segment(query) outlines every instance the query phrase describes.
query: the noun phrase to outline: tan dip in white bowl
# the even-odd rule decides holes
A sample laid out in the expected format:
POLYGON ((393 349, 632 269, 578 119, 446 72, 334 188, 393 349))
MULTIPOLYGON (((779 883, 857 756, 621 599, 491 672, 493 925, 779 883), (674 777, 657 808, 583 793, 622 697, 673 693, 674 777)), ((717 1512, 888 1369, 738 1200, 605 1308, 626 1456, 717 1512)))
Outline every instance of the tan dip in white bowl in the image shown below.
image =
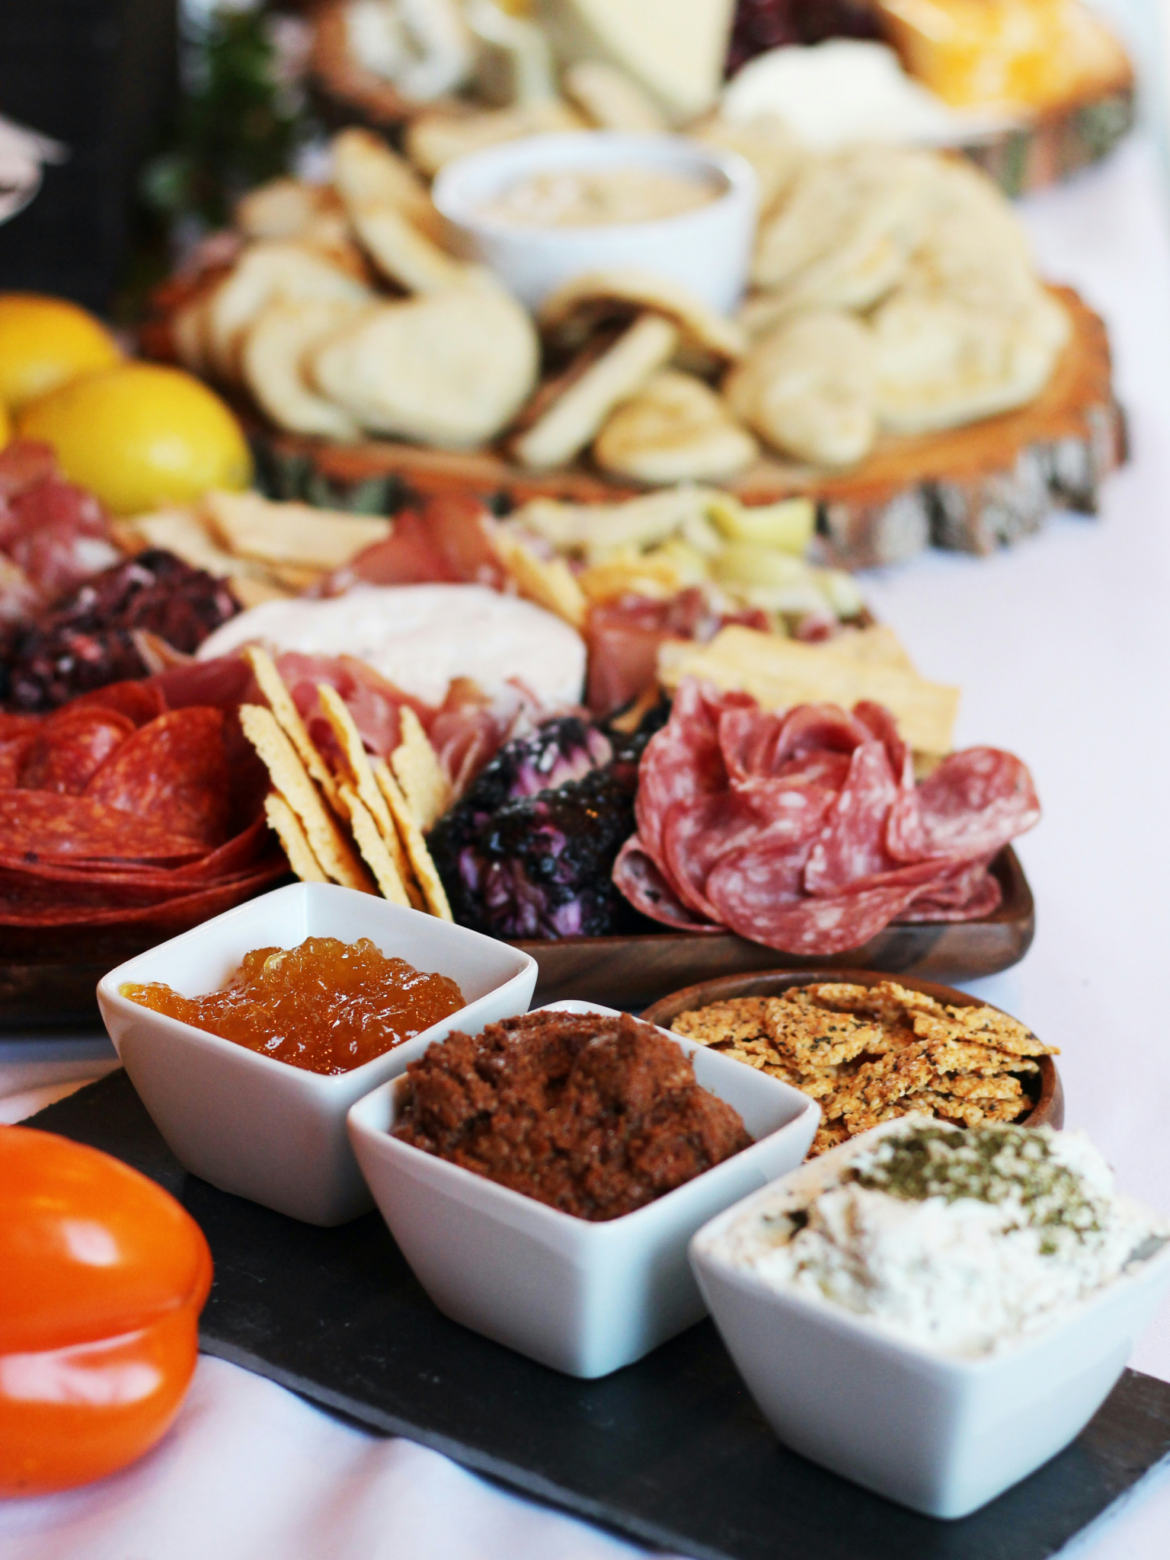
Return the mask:
POLYGON ((434 200, 460 253, 489 266, 524 304, 533 309, 561 285, 589 272, 632 267, 679 283, 721 314, 734 312, 745 285, 757 211, 756 177, 743 158, 675 136, 616 133, 597 131, 531 137, 458 159, 443 170, 434 186, 434 200))

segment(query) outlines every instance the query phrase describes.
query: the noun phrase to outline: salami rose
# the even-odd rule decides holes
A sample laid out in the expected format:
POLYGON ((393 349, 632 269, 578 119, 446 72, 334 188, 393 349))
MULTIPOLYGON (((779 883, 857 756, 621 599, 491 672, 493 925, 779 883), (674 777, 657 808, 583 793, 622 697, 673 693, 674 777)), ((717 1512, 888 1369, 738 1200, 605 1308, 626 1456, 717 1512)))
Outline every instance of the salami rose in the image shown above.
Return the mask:
POLYGON ((764 712, 744 694, 724 694, 691 680, 680 685, 668 724, 648 744, 639 771, 635 837, 622 849, 613 880, 635 909, 664 924, 689 930, 726 928, 769 947, 806 956, 833 954, 861 946, 893 920, 961 920, 987 915, 999 904, 1000 888, 988 867, 998 851, 1039 819, 1039 806, 1028 769, 1010 754, 983 747, 952 755, 922 785, 914 781, 912 758, 888 711, 875 704, 858 704, 851 714, 832 706, 801 706, 780 714, 764 712))

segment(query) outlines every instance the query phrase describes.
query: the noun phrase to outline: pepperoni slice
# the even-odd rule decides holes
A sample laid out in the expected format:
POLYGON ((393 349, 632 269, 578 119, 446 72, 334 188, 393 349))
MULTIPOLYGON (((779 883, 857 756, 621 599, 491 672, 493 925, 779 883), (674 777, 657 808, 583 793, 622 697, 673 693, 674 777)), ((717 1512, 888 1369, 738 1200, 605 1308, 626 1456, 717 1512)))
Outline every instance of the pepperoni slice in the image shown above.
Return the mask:
POLYGON ((73 710, 93 706, 117 712, 125 716, 137 727, 148 723, 164 712, 168 706, 160 688, 155 682, 123 680, 83 694, 72 700, 66 708, 73 710))
POLYGON ((46 720, 29 745, 19 772, 18 784, 25 788, 78 796, 84 792, 90 780, 136 728, 128 717, 113 710, 96 707, 78 708, 71 705, 46 720))
POLYGON ((231 807, 231 778, 224 746, 224 717, 218 709, 194 706, 168 711, 134 732, 94 775, 84 795, 109 807, 130 814, 170 834, 183 836, 214 848, 225 840, 231 807))
POLYGON ((180 862, 204 854, 204 847, 196 840, 168 831, 152 818, 117 810, 90 796, 77 797, 50 792, 11 789, 0 792, 0 852, 6 857, 22 857, 33 863, 43 859, 66 859, 180 862))

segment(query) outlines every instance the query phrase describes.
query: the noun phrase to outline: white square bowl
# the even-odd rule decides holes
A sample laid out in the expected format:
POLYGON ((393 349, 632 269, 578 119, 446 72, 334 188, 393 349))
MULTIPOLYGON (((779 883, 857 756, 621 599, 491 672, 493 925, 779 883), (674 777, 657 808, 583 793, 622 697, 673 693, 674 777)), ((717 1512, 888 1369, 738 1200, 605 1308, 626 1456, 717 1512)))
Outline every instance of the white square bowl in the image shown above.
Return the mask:
MULTIPOLYGON (((694 1059, 697 1082, 736 1108, 755 1144, 631 1214, 598 1223, 570 1215, 390 1136, 403 1104, 406 1079, 385 1085, 353 1106, 348 1118, 355 1152, 388 1227, 432 1301, 449 1317, 555 1369, 582 1378, 600 1377, 633 1362, 705 1315, 705 1306, 686 1263, 686 1244, 695 1230, 712 1215, 800 1163, 813 1139, 821 1113, 812 1100, 780 1081, 678 1036, 669 1037, 694 1059)), ((615 1016, 615 1009, 567 1000, 546 1010, 615 1016)))
MULTIPOLYGON (((796 1452, 892 1500, 933 1517, 951 1519, 967 1516, 1037 1469, 1075 1438, 1106 1398, 1170 1285, 1170 1242, 1138 1267, 1062 1314, 1048 1327, 988 1356, 971 1360, 945 1356, 900 1340, 874 1321, 826 1301, 778 1290, 717 1254, 713 1247, 725 1228, 777 1193, 775 1185, 711 1220, 690 1242, 691 1263, 721 1336, 755 1400, 781 1441, 796 1452)), ((856 1148, 857 1138, 783 1178, 785 1188, 818 1181, 856 1148)), ((893 1123, 864 1135, 867 1141, 899 1126, 893 1123)))
POLYGON ((254 899, 117 967, 98 984, 98 1002, 114 1045, 149 1114, 182 1165, 214 1185, 310 1223, 335 1226, 367 1210, 372 1204, 347 1139, 346 1113, 355 1100, 397 1075, 433 1041, 459 1028, 477 1033, 485 1024, 527 1011, 538 971, 534 959, 500 941, 370 895, 331 885, 295 884, 254 899), (190 997, 221 988, 249 951, 266 946, 294 947, 310 936, 330 936, 348 942, 367 937, 387 956, 400 956, 422 971, 443 973, 457 982, 468 1004, 411 1040, 344 1074, 322 1075, 285 1063, 151 1010, 119 995, 123 983, 162 982, 190 997))

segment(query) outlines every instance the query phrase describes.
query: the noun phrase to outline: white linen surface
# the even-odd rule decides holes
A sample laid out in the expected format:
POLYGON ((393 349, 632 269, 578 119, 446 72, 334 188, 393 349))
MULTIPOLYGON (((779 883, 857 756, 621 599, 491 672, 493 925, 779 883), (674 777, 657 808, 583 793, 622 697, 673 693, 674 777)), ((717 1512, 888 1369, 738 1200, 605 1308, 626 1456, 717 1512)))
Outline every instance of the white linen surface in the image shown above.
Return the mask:
MULTIPOLYGON (((1027 203, 1026 214, 1046 274, 1076 284, 1110 322, 1120 395, 1130 414, 1134 461, 1110 482, 1102 519, 1059 518, 1036 538, 986 561, 935 554, 863 582, 875 612, 899 631, 923 673, 962 686, 959 744, 990 743, 1019 753, 1032 767, 1046 813, 1020 850, 1039 905, 1037 943, 1022 966, 969 988, 1017 1015, 1060 1048, 1070 1126, 1084 1126, 1116 1167, 1121 1188, 1170 1213, 1170 1004, 1161 985, 1170 923, 1170 223, 1154 145, 1138 138, 1102 168, 1027 203)), ((281 1389, 219 1361, 203 1359, 178 1425, 140 1465, 87 1490, 0 1506, 0 1560, 461 1560, 595 1560, 640 1552, 594 1529, 521 1500, 406 1441, 375 1439, 325 1416, 281 1389)), ((1068 1547, 1078 1560, 1165 1560, 1170 1530, 1170 1481, 1157 1474, 1134 1501, 1068 1547)), ((1134 1367, 1170 1380, 1170 1307, 1135 1352, 1134 1367)), ((29 1075, 5 1077, 0 1056, 0 1095, 27 1091, 29 1075)))

